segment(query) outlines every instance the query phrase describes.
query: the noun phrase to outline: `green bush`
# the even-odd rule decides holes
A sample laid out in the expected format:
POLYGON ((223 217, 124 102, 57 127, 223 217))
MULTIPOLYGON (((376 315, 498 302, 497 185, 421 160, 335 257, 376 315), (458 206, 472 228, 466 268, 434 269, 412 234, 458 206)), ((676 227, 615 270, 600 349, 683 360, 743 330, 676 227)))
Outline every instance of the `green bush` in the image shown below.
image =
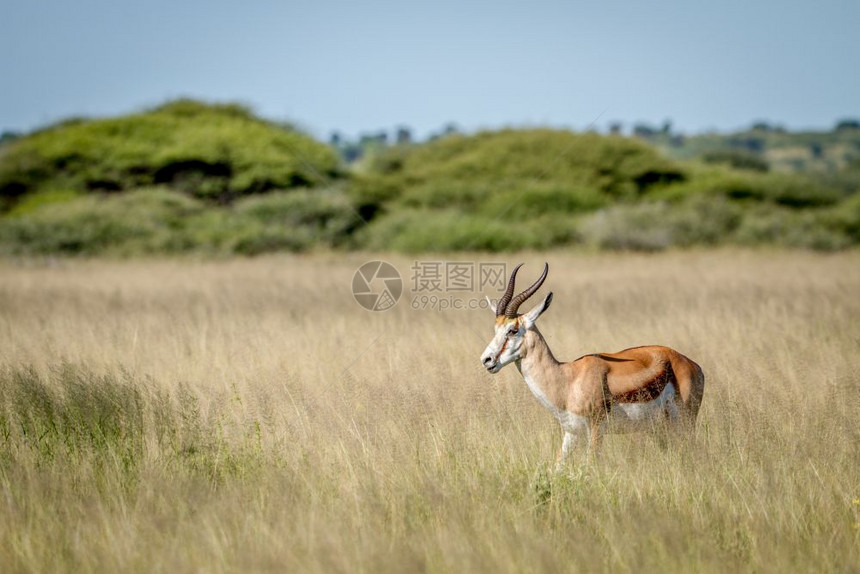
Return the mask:
POLYGON ((860 244, 860 192, 852 195, 842 202, 821 213, 820 217, 823 223, 829 227, 842 233, 850 239, 853 245, 860 244))
POLYGON ((168 190, 153 188, 120 194, 86 196, 61 203, 48 203, 23 215, 0 219, 0 249, 9 254, 138 254, 182 251, 189 246, 181 238, 186 219, 202 210, 204 205, 193 199, 168 190))
POLYGON ((765 172, 769 171, 769 165, 767 161, 758 155, 747 151, 739 150, 715 150, 704 153, 702 159, 705 163, 712 164, 722 164, 736 169, 760 172, 765 172))
POLYGON ((300 190, 270 193, 263 196, 246 198, 229 207, 218 207, 167 189, 154 188, 107 195, 86 195, 60 202, 46 202, 28 209, 23 213, 0 218, 0 252, 13 255, 58 253, 90 255, 99 254, 122 255, 151 254, 192 251, 253 254, 278 250, 301 251, 317 247, 340 245, 361 221, 345 195, 337 190, 300 190))
POLYGON ((860 227, 860 200, 852 199, 835 207, 798 210, 776 205, 758 204, 744 207, 720 197, 699 195, 680 203, 657 202, 613 206, 585 218, 578 228, 584 243, 597 248, 654 251, 675 247, 708 246, 727 244, 751 246, 767 245, 828 251, 843 249, 857 244, 860 227))
POLYGON ((575 215, 593 211, 610 203, 611 200, 594 188, 585 186, 561 185, 557 183, 545 183, 539 182, 524 188, 516 188, 504 191, 498 190, 486 201, 476 207, 476 212, 486 216, 499 217, 509 220, 520 220, 524 218, 537 217, 549 214, 562 214, 575 215))
POLYGON ((43 191, 27 194, 21 198, 7 214, 12 217, 25 215, 38 209, 45 205, 66 203, 75 199, 81 196, 82 192, 65 189, 49 189, 43 191))
POLYGON ((586 244, 602 249, 615 249, 653 251, 669 248, 674 244, 673 230, 668 222, 669 206, 663 203, 644 203, 640 204, 618 206, 599 211, 583 221, 580 230, 586 244))
POLYGON ((655 150, 636 140, 623 138, 608 138, 593 134, 576 134, 565 130, 534 129, 484 132, 471 136, 453 135, 423 145, 394 150, 373 161, 369 167, 369 172, 388 177, 398 186, 407 205, 471 209, 492 198, 497 191, 525 190, 539 185, 568 196, 575 196, 587 189, 589 196, 604 196, 608 198, 634 198, 655 187, 684 179, 685 174, 675 163, 661 157, 655 150))
POLYGON ((799 211, 782 208, 753 209, 745 215, 742 223, 732 238, 733 242, 743 245, 774 245, 783 247, 811 249, 821 251, 832 251, 846 248, 856 243, 847 230, 833 224, 833 212, 818 210, 799 211))
POLYGON ((354 182, 363 201, 378 218, 359 233, 357 245, 374 249, 393 249, 410 252, 472 249, 495 251, 545 248, 577 242, 576 217, 622 199, 632 200, 670 183, 684 180, 685 175, 679 167, 639 141, 558 130, 538 129, 485 132, 471 136, 451 135, 423 145, 397 148, 369 159, 363 175, 354 182))
POLYGON ((359 246, 375 250, 391 250, 414 253, 420 252, 469 250, 494 252, 530 249, 545 249, 576 241, 576 231, 572 219, 561 216, 544 216, 517 222, 461 213, 453 210, 411 210, 403 209, 375 221, 359 232, 359 246))
POLYGON ((844 197, 838 190, 823 185, 803 175, 774 174, 767 177, 764 182, 765 197, 780 205, 796 208, 817 207, 834 205, 844 197))
POLYGON ((742 212, 739 207, 720 197, 695 196, 680 204, 670 204, 665 202, 645 203, 615 206, 598 212, 583 221, 580 228, 584 243, 598 248, 654 251, 674 247, 707 246, 719 244, 741 224, 742 212))
POLYGON ((390 178, 363 174, 353 176, 345 190, 356 211, 365 221, 369 221, 381 213, 385 211, 385 205, 400 194, 398 183, 390 178))
POLYGON ((334 151, 284 126, 262 121, 240 106, 207 105, 183 99, 141 114, 106 120, 65 122, 4 144, 0 158, 0 254, 94 254, 127 255, 188 252, 254 254, 278 250, 303 251, 318 248, 361 248, 415 252, 429 251, 542 249, 584 243, 596 248, 654 250, 675 247, 728 244, 766 244, 817 249, 840 249, 860 243, 860 195, 852 168, 824 177, 762 172, 736 154, 712 154, 704 159, 716 163, 688 162, 681 167, 639 140, 547 129, 505 130, 467 135, 453 134, 422 145, 399 146, 371 153, 349 178, 339 172, 334 151))
POLYGON ((720 168, 708 168, 694 171, 687 181, 663 188, 653 195, 660 198, 678 201, 699 194, 724 197, 735 201, 751 203, 768 202, 795 208, 819 207, 837 204, 845 194, 835 187, 811 179, 803 175, 789 174, 743 172, 720 168))
POLYGON ((245 232, 239 235, 231 250, 239 253, 252 254, 280 250, 300 251, 319 246, 334 246, 344 242, 353 229, 363 222, 344 195, 336 190, 299 190, 285 193, 275 193, 236 202, 233 218, 246 225, 245 232))
POLYGON ((168 185, 193 195, 223 200, 239 195, 320 184, 339 175, 337 156, 332 149, 292 130, 256 118, 246 109, 233 105, 210 105, 187 100, 180 100, 143 113, 116 118, 66 123, 42 130, 17 140, 7 147, 0 159, 0 197, 13 198, 49 187, 85 191, 115 191, 156 184, 168 185))

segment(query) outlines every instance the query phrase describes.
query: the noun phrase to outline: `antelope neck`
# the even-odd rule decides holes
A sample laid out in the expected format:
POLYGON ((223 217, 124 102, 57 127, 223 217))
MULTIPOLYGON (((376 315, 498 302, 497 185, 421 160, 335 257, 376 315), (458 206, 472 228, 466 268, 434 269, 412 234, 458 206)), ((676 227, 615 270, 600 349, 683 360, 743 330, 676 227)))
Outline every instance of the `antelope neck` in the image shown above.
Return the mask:
POLYGON ((526 332, 519 359, 516 364, 527 384, 532 392, 544 406, 558 412, 563 411, 566 405, 565 379, 562 369, 562 365, 553 355, 542 335, 536 327, 533 327, 526 332))

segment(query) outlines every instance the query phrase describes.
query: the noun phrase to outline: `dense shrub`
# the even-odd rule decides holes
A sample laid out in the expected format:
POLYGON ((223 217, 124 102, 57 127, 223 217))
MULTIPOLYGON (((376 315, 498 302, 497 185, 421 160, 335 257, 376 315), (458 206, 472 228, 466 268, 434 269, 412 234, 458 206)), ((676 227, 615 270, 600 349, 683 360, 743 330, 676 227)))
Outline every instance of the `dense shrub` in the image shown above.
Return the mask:
POLYGON ((268 251, 282 250, 299 251, 321 246, 332 246, 341 242, 360 221, 346 197, 338 190, 301 190, 271 193, 260 197, 240 200, 232 207, 214 207, 174 191, 156 188, 137 190, 120 194, 82 196, 61 203, 49 202, 16 215, 0 219, 0 251, 9 254, 101 254, 124 255, 165 253, 191 251, 255 254, 268 251))
POLYGON ((520 220, 524 218, 538 217, 549 214, 563 214, 574 215, 593 211, 608 204, 611 200, 594 188, 583 186, 562 185, 552 182, 546 183, 539 182, 523 188, 514 188, 507 190, 499 190, 486 201, 477 206, 476 211, 487 216, 498 217, 510 220, 520 220))
POLYGON ((827 211, 796 211, 783 208, 759 209, 747 212, 742 223, 733 237, 733 242, 744 245, 758 245, 767 244, 785 247, 810 249, 822 251, 832 251, 846 248, 856 242, 846 229, 833 224, 834 213, 827 211))
POLYGON ((665 249, 673 245, 672 230, 666 221, 669 207, 662 203, 645 203, 633 205, 618 206, 597 212, 583 222, 581 229, 586 244, 602 249, 621 249, 651 251, 665 249))
POLYGON ((320 191, 301 190, 293 192, 269 194, 261 197, 249 198, 237 203, 232 217, 246 226, 244 232, 237 235, 230 251, 249 254, 281 250, 300 251, 319 246, 333 246, 345 241, 348 235, 362 220, 344 195, 334 190, 320 191))
POLYGON ((747 151, 726 149, 710 151, 703 154, 702 159, 705 163, 714 164, 722 164, 736 169, 760 172, 765 172, 769 171, 769 165, 767 161, 758 155, 747 151))
POLYGON ((261 120, 240 106, 216 106, 181 100, 144 113, 115 119, 67 121, 10 142, 0 152, 0 254, 101 254, 126 255, 186 252, 255 254, 275 250, 302 251, 317 248, 358 248, 420 252, 425 251, 542 249, 584 243, 595 248, 648 250, 718 244, 766 244, 827 250, 860 244, 860 199, 858 172, 850 166, 837 173, 823 176, 765 172, 749 160, 748 152, 712 153, 702 162, 675 163, 639 140, 547 129, 506 130, 468 135, 453 134, 425 144, 393 147, 369 155, 348 175, 339 172, 335 152, 290 128, 261 120))
POLYGON ((848 237, 853 245, 860 244, 860 192, 854 194, 839 204, 823 212, 820 216, 822 222, 831 228, 839 231, 848 237))
POLYGON ((739 207, 722 198, 717 197, 697 196, 683 203, 674 205, 665 202, 645 203, 615 206, 598 212, 583 221, 580 230, 584 243, 598 248, 654 251, 668 248, 718 244, 732 233, 740 224, 742 212, 739 207))
POLYGON ((550 247, 577 241, 575 217, 620 200, 633 200, 670 183, 684 180, 685 174, 676 164, 661 157, 645 144, 631 139, 602 137, 595 134, 576 134, 563 130, 536 129, 484 132, 471 136, 453 135, 419 146, 394 149, 371 159, 359 183, 362 197, 375 199, 375 214, 381 214, 359 237, 359 244, 373 248, 391 248, 407 251, 468 249, 503 250, 550 247))
POLYGON ((8 213, 11 216, 16 216, 25 215, 46 205, 53 204, 61 204, 75 199, 81 196, 82 192, 66 189, 50 189, 39 192, 27 194, 20 199, 8 213))
POLYGON ((596 213, 584 219, 578 228, 584 244, 598 248, 654 251, 675 247, 706 246, 729 244, 752 246, 766 245, 827 251, 843 249, 857 244, 860 231, 860 196, 830 208, 797 210, 780 206, 759 204, 745 207, 718 197, 699 195, 680 203, 657 202, 614 206, 596 213))
POLYGON ((521 221, 511 221, 461 213, 453 210, 414 210, 402 209, 361 230, 359 234, 360 246, 376 250, 392 250, 406 252, 473 250, 488 251, 507 251, 527 249, 544 249, 576 241, 576 232, 572 221, 568 218, 546 215, 521 221))
POLYGON ((54 253, 83 254, 114 253, 121 254, 169 252, 184 250, 189 245, 183 240, 182 233, 187 218, 201 212, 204 206, 196 200, 164 189, 144 189, 126 193, 110 195, 89 195, 58 203, 47 203, 18 216, 0 219, 0 249, 9 254, 50 254, 54 253))
MULTIPOLYGON (((685 179, 684 174, 678 165, 659 156, 655 150, 640 142, 631 139, 602 137, 595 134, 577 134, 564 130, 535 129, 484 132, 471 136, 453 135, 421 146, 392 150, 393 158, 384 154, 369 167, 370 171, 390 178, 399 189, 406 204, 448 208, 459 207, 469 210, 484 201, 490 200, 497 191, 524 190, 539 185, 555 191, 558 196, 574 197, 585 191, 586 203, 592 206, 598 198, 635 198, 655 186, 685 179)), ((580 202, 574 202, 574 210, 579 209, 580 202)))
POLYGON ((721 196, 735 201, 753 203, 768 202, 795 208, 816 207, 834 205, 844 197, 844 193, 837 188, 798 174, 756 173, 716 168, 696 170, 688 180, 659 190, 654 196, 672 200, 682 200, 698 194, 721 196))
POLYGON ((36 132, 9 145, 0 157, 0 196, 10 198, 51 187, 83 191, 115 191, 155 184, 167 185, 193 195, 224 200, 238 195, 319 184, 338 173, 338 160, 333 150, 297 132, 256 118, 246 109, 233 105, 208 105, 193 101, 181 100, 138 114, 102 120, 68 122, 36 132))

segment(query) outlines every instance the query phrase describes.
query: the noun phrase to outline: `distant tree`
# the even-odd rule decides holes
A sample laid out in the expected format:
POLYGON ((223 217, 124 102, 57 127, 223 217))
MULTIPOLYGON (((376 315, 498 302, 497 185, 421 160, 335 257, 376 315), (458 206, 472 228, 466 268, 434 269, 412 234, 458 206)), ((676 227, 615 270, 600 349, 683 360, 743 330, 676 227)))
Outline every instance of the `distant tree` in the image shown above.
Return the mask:
POLYGON ((336 131, 331 133, 329 140, 330 145, 334 147, 339 147, 342 143, 342 137, 340 133, 336 131))
POLYGON ((839 120, 835 127, 835 131, 860 130, 860 120, 849 118, 839 120))
POLYGON ((4 144, 9 143, 20 138, 23 135, 19 132, 11 131, 6 130, 0 134, 0 145, 4 144))
POLYGON ((650 125, 642 123, 640 123, 633 126, 633 134, 637 137, 648 139, 652 138, 658 133, 657 129, 650 125))
POLYGON ((440 132, 434 132, 429 135, 427 141, 432 142, 444 137, 460 133, 458 126, 453 122, 449 122, 443 126, 440 132))
POLYGON ((785 133, 787 129, 783 126, 778 124, 771 123, 764 121, 759 121, 752 124, 750 131, 762 132, 769 133, 785 133))
POLYGON ((404 126, 399 126, 396 131, 396 143, 399 145, 404 145, 412 143, 412 136, 411 131, 408 127, 404 126))
POLYGON ((665 135, 669 135, 671 134, 672 122, 670 119, 666 119, 663 123, 661 130, 661 133, 665 135))
POLYGON ((357 144, 353 143, 347 143, 340 148, 341 155, 347 163, 351 163, 356 161, 363 156, 363 150, 361 146, 357 144))
POLYGON ((759 154, 765 149, 765 140, 760 137, 748 136, 739 135, 741 136, 730 137, 727 142, 732 148, 745 150, 754 154, 759 154))
POLYGON ((623 128, 623 123, 616 121, 609 123, 609 133, 612 135, 621 135, 623 128))
POLYGON ((373 144, 381 145, 383 146, 387 145, 388 137, 387 133, 384 131, 380 131, 375 133, 365 133, 360 135, 359 139, 359 143, 363 146, 373 144))

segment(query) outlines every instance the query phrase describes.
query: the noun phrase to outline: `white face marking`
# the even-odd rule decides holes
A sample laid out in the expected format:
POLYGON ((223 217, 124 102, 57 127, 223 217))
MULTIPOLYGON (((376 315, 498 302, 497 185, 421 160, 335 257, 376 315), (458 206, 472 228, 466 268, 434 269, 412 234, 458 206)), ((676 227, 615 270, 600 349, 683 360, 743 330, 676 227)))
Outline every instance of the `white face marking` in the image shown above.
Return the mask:
POLYGON ((497 373, 505 366, 519 359, 520 353, 526 330, 521 321, 506 321, 495 326, 495 335, 481 356, 482 363, 487 370, 493 374, 497 373))
MULTIPOLYGON (((523 315, 519 315, 516 319, 505 319, 496 324, 494 337, 481 356, 482 363, 489 372, 496 373, 503 367, 521 358, 520 353, 526 332, 534 325, 536 320, 548 307, 553 298, 550 292, 541 303, 531 310, 523 315)), ((496 309, 491 303, 491 307, 495 314, 496 309)))

